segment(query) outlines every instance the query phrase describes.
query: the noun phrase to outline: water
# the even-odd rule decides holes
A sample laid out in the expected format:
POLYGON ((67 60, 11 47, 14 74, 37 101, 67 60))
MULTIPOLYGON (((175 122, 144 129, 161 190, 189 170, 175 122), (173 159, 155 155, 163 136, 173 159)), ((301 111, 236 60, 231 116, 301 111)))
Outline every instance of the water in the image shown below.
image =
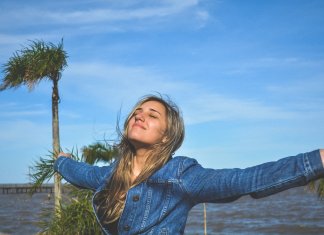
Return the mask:
MULTIPOLYGON (((207 234, 250 234, 254 235, 271 234, 324 234, 324 202, 317 199, 316 195, 305 191, 303 188, 289 190, 266 198, 254 200, 248 197, 244 197, 232 203, 220 204, 206 204, 207 212, 207 234)), ((27 235, 36 234, 39 230, 37 224, 42 208, 53 208, 53 198, 49 201, 46 193, 38 193, 31 197, 26 194, 10 194, 8 195, 0 194, 0 235, 8 234, 15 235, 27 235)), ((193 208, 189 215, 185 232, 186 235, 204 234, 203 213, 203 205, 201 204, 193 208)))
POLYGON ((6 234, 24 235, 35 234, 40 230, 37 226, 37 222, 39 221, 39 215, 43 208, 53 208, 54 203, 52 199, 48 201, 48 195, 45 193, 35 193, 32 197, 28 194, 0 194, 0 235, 6 234))
MULTIPOLYGON (((305 188, 295 188, 261 199, 252 199, 249 197, 244 197, 232 203, 216 204, 206 204, 207 212, 207 234, 247 234, 251 235, 272 234, 308 234, 324 234, 324 201, 319 200, 316 195, 305 190, 305 188)), ((194 235, 195 234, 203 234, 203 205, 198 205, 192 209, 188 219, 186 229, 186 234, 194 235)))

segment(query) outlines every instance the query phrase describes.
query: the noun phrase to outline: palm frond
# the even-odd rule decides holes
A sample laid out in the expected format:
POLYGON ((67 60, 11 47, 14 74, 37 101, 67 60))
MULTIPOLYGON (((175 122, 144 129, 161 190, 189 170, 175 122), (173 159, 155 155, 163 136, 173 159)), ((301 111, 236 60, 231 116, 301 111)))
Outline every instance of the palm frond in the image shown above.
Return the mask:
MULTIPOLYGON (((32 186, 31 190, 31 194, 35 193, 37 189, 38 188, 44 183, 48 182, 54 175, 55 174, 54 169, 55 156, 54 156, 53 152, 49 151, 49 153, 44 157, 40 157, 38 161, 35 161, 33 165, 30 169, 32 170, 29 174, 29 176, 31 180, 32 186)), ((71 158, 76 160, 78 161, 82 158, 78 157, 78 153, 77 150, 75 155, 74 150, 75 149, 72 149, 71 154, 71 158)))
POLYGON ((46 158, 42 158, 42 157, 37 161, 34 162, 34 164, 31 168, 31 172, 29 175, 30 179, 31 177, 32 183, 33 185, 31 190, 31 194, 35 193, 37 188, 39 188, 44 182, 48 182, 54 175, 54 169, 53 167, 55 160, 52 152, 49 153, 46 158))
POLYGON ((94 143, 94 144, 86 146, 81 149, 82 151, 82 157, 84 161, 90 164, 94 164, 100 161, 106 162, 107 163, 111 163, 113 159, 117 157, 118 152, 116 147, 105 144, 98 142, 94 143))
POLYGON ((31 42, 29 45, 20 50, 16 51, 14 54, 3 67, 4 67, 3 72, 5 75, 0 86, 0 91, 9 88, 16 88, 22 85, 26 85, 31 91, 42 79, 58 80, 61 78, 61 74, 64 69, 67 65, 67 54, 63 48, 63 39, 57 46, 52 43, 45 43, 44 41, 36 40, 31 42))
POLYGON ((3 72, 5 75, 0 86, 0 91, 4 90, 8 88, 16 88, 23 83, 27 66, 27 62, 26 59, 21 56, 20 56, 18 52, 15 52, 13 56, 8 60, 8 62, 3 65, 3 72))
POLYGON ((82 234, 86 235, 87 234, 99 235, 102 234, 101 230, 98 224, 97 224, 95 215, 92 208, 91 200, 93 193, 92 191, 84 189, 81 190, 72 186, 69 192, 69 200, 61 203, 60 206, 60 214, 54 213, 53 215, 53 210, 49 211, 45 209, 41 215, 41 222, 39 222, 39 226, 43 229, 39 234, 65 234, 69 235, 82 234))
POLYGON ((307 186, 308 190, 317 194, 318 198, 322 200, 324 199, 324 179, 319 179, 315 181, 311 181, 307 186))
MULTIPOLYGON (((63 188, 67 189, 65 192, 66 197, 60 202, 57 210, 43 210, 39 224, 42 230, 42 231, 37 234, 65 234, 69 235, 82 234, 92 234, 96 235, 102 234, 94 213, 91 202, 93 192, 85 189, 80 189, 68 184, 68 185, 63 188)), ((117 149, 113 146, 106 145, 101 143, 96 143, 82 148, 82 155, 80 158, 79 156, 77 148, 71 151, 67 150, 67 152, 71 152, 72 158, 78 161, 85 161, 94 163, 100 160, 104 160, 109 163, 117 155, 117 149)), ((49 154, 35 162, 33 167, 31 168, 32 172, 30 176, 33 182, 33 193, 44 182, 49 180, 53 177, 54 173, 53 167, 55 160, 53 153, 49 151, 49 154)))

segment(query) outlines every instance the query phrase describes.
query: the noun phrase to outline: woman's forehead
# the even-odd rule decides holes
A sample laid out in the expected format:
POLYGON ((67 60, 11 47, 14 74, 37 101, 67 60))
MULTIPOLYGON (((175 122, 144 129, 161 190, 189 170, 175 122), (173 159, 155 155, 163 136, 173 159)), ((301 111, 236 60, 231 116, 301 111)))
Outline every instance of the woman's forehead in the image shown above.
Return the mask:
POLYGON ((149 100, 151 101, 147 101, 141 104, 137 109, 153 109, 157 111, 163 112, 167 111, 166 110, 165 106, 161 102, 153 100, 149 100))

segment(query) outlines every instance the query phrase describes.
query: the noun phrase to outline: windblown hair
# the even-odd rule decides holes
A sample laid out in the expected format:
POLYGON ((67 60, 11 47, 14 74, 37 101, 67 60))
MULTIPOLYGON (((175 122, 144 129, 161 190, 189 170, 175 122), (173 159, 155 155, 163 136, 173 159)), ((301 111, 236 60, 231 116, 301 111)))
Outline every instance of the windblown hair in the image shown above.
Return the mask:
POLYGON ((96 194, 95 200, 100 221, 104 224, 108 224, 114 222, 121 216, 125 203, 127 191, 133 187, 148 179, 152 174, 163 166, 171 157, 174 153, 181 145, 184 139, 185 132, 183 119, 180 111, 176 104, 169 99, 165 99, 160 96, 150 95, 140 99, 124 122, 123 131, 120 131, 117 124, 117 130, 120 137, 120 141, 118 145, 119 154, 119 158, 113 174, 106 186, 104 190, 96 194), (166 110, 167 125, 165 135, 165 141, 153 145, 149 152, 143 169, 136 179, 132 183, 131 179, 133 166, 133 159, 135 155, 135 150, 127 137, 127 132, 129 120, 133 117, 134 113, 140 106, 149 101, 156 101, 162 104, 166 110))

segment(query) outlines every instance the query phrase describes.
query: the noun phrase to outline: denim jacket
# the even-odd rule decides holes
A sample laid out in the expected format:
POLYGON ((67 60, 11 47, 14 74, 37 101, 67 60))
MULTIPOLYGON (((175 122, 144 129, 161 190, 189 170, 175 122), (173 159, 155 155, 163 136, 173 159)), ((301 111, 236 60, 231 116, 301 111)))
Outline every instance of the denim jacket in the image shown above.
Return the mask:
MULTIPOLYGON (((244 169, 212 169, 204 168, 191 158, 185 157, 173 157, 161 168, 154 173, 145 181, 130 189, 126 196, 126 204, 119 220, 118 227, 119 234, 127 235, 134 234, 169 234, 173 235, 183 234, 188 214, 191 208, 199 203, 206 202, 220 203, 233 201, 244 195, 249 195, 254 198, 261 198, 290 188, 304 185, 311 181, 324 176, 324 171, 320 156, 320 152, 318 150, 289 157, 244 169)), ((109 180, 116 164, 100 167, 90 165, 64 157, 59 157, 54 164, 54 169, 62 175, 68 182, 79 187, 91 189, 96 193, 103 189, 109 180)), ((110 235, 108 229, 102 226, 103 232, 110 235)), ((93 204, 95 210, 96 205, 93 204)))

